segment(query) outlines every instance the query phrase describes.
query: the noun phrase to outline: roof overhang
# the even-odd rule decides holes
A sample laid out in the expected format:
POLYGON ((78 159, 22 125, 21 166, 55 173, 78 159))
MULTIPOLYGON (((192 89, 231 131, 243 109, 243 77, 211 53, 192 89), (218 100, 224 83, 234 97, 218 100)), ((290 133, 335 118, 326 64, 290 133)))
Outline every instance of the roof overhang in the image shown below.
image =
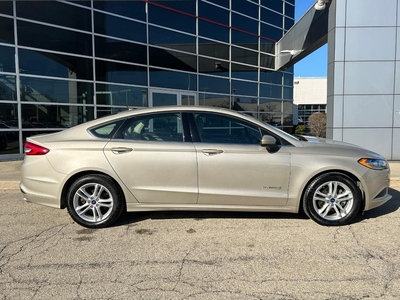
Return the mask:
POLYGON ((319 0, 315 6, 313 5, 303 16, 276 44, 276 57, 275 66, 276 70, 284 70, 290 67, 326 43, 327 43, 328 33, 328 23, 329 9, 331 3, 324 0, 319 0), (324 9, 319 10, 315 9, 323 7, 318 3, 323 1, 325 5, 324 9))

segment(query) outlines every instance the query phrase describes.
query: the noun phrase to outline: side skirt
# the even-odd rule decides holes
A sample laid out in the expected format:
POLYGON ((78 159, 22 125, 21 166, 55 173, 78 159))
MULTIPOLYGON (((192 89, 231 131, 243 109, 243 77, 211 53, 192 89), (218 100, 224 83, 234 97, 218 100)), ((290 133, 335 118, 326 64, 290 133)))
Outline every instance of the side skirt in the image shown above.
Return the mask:
POLYGON ((165 204, 153 204, 131 203, 127 203, 127 212, 156 211, 223 211, 254 212, 273 212, 294 213, 298 213, 298 207, 266 206, 250 206, 228 205, 211 205, 189 204, 173 204, 169 205, 165 204))

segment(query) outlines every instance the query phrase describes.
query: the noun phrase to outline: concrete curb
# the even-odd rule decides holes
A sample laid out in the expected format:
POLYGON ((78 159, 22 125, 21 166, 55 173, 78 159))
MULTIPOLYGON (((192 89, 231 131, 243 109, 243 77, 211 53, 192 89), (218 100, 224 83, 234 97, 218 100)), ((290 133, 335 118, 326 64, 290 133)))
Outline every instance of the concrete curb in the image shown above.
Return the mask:
POLYGON ((390 185, 390 187, 399 187, 400 185, 400 178, 396 178, 398 177, 394 178, 391 178, 390 185))
POLYGON ((18 181, 1 181, 0 184, 0 190, 19 190, 19 186, 20 182, 18 181))
MULTIPOLYGON (((20 182, 18 181, 0 181, 0 190, 19 190, 19 186, 20 182)), ((400 178, 396 177, 397 178, 391 178, 390 187, 400 187, 400 178)))

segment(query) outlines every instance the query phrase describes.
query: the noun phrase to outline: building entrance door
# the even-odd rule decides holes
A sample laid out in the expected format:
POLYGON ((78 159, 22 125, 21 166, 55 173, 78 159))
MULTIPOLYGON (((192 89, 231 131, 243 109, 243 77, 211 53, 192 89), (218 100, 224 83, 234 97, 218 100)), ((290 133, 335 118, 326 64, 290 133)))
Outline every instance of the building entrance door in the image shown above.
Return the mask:
POLYGON ((197 96, 196 98, 196 93, 192 92, 184 91, 169 90, 157 89, 150 89, 149 96, 149 107, 161 106, 170 105, 198 105, 197 96))

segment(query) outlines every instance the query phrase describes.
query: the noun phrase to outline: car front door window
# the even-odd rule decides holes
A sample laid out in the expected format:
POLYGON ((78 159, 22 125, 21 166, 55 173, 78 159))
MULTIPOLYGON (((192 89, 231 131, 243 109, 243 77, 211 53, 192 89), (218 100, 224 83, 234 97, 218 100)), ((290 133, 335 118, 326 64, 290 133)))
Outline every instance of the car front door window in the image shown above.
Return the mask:
POLYGON ((241 144, 260 144, 261 136, 260 129, 256 126, 245 121, 231 117, 207 113, 195 113, 195 119, 199 135, 202 142, 207 143, 241 144))

